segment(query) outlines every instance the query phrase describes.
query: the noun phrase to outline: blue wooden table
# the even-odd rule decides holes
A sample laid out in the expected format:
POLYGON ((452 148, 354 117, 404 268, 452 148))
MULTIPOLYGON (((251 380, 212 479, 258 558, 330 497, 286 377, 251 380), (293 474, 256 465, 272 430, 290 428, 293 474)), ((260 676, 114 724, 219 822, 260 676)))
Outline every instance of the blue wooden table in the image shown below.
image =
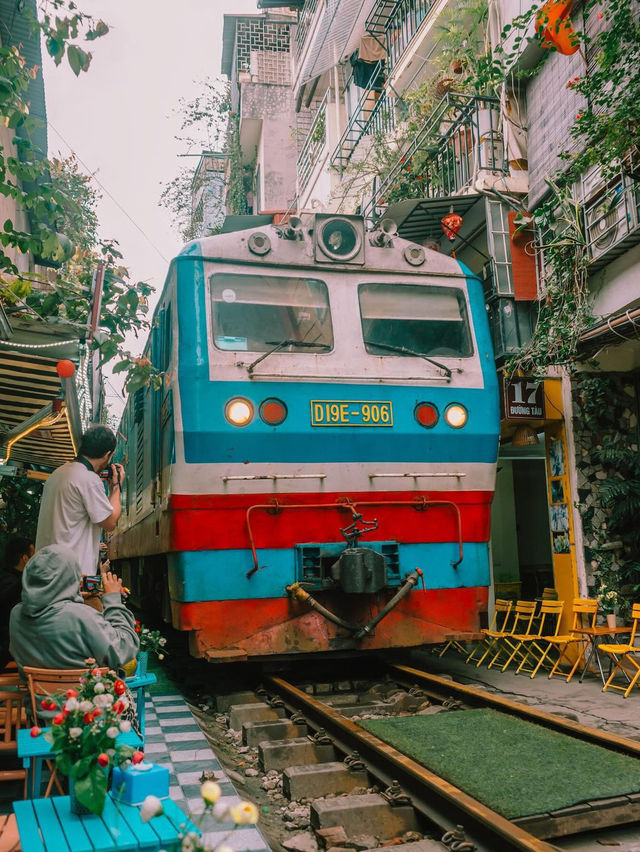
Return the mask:
POLYGON ((164 815, 157 816, 146 823, 141 822, 138 807, 115 802, 109 793, 102 816, 93 815, 79 816, 71 813, 69 796, 13 802, 22 849, 26 852, 101 852, 145 849, 174 851, 180 848, 179 835, 189 831, 200 833, 175 803, 169 798, 163 799, 164 815))

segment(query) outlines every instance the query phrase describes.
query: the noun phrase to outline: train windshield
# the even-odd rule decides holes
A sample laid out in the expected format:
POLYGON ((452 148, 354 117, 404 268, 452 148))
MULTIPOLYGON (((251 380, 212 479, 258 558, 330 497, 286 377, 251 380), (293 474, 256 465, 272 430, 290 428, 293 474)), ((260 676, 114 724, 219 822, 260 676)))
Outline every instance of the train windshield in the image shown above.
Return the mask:
POLYGON ((372 283, 359 285, 359 296, 363 335, 367 353, 388 356, 414 354, 421 356, 468 357, 472 355, 472 346, 464 292, 455 288, 423 286, 410 284, 372 283))
POLYGON ((323 281, 310 278, 221 273, 211 276, 212 306, 214 341, 217 348, 225 350, 263 352, 276 349, 284 352, 319 353, 333 349, 333 334, 327 287, 323 281))

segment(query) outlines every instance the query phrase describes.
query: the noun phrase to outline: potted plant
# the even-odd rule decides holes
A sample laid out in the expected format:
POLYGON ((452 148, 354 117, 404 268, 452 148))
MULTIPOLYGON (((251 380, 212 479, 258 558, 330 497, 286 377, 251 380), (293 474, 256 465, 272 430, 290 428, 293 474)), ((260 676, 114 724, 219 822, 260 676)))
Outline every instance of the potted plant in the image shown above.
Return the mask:
POLYGON ((137 659, 138 663, 136 671, 136 674, 141 676, 147 674, 149 652, 155 653, 159 660, 163 660, 165 656, 165 648, 167 640, 161 634, 159 630, 152 630, 142 625, 140 621, 135 621, 135 630, 138 635, 140 644, 137 659))
MULTIPOLYGON (((130 705, 125 684, 112 669, 105 673, 95 667, 80 680, 77 688, 67 689, 64 693, 42 699, 41 705, 44 710, 57 712, 45 737, 51 744, 57 769, 69 778, 69 788, 72 812, 101 814, 104 807, 108 786, 108 775, 110 767, 123 764, 132 757, 134 750, 131 746, 116 746, 116 737, 131 729, 131 722, 122 716, 130 705)), ((31 729, 31 736, 38 736, 41 732, 38 727, 31 729)), ((87 665, 95 665, 96 660, 87 660, 87 665)))
POLYGON ((598 590, 597 596, 599 607, 605 615, 609 627, 616 627, 616 614, 619 603, 619 591, 603 583, 598 590))

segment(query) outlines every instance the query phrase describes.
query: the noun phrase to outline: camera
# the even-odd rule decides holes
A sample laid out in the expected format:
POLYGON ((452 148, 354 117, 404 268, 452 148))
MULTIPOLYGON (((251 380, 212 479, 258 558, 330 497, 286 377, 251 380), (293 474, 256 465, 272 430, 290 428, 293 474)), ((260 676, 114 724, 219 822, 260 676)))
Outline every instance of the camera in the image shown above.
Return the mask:
MULTIPOLYGON (((103 481, 109 481, 112 476, 111 466, 102 471, 99 475, 103 481)), ((119 486, 121 483, 121 479, 120 472, 119 468, 116 468, 116 481, 119 486)))
POLYGON ((82 579, 82 591, 92 594, 96 594, 103 591, 102 575, 84 575, 82 579))

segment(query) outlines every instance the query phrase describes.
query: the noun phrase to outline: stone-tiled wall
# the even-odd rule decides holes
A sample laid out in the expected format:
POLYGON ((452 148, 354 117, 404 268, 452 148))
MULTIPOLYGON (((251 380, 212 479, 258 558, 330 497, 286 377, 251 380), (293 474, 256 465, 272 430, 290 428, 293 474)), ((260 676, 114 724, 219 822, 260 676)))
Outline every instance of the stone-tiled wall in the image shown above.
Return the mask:
POLYGON ((616 570, 632 556, 627 549, 611 545, 620 540, 620 531, 610 530, 610 510, 601 505, 601 486, 604 481, 616 475, 614 470, 594 457, 594 452, 618 442, 623 446, 637 452, 639 443, 638 426, 638 392, 640 385, 640 373, 608 373, 577 376, 573 382, 573 418, 579 504, 583 527, 587 580, 590 587, 595 583, 594 572, 603 558, 612 557, 611 569, 616 570), (601 382, 599 393, 590 383, 597 376, 601 382))

